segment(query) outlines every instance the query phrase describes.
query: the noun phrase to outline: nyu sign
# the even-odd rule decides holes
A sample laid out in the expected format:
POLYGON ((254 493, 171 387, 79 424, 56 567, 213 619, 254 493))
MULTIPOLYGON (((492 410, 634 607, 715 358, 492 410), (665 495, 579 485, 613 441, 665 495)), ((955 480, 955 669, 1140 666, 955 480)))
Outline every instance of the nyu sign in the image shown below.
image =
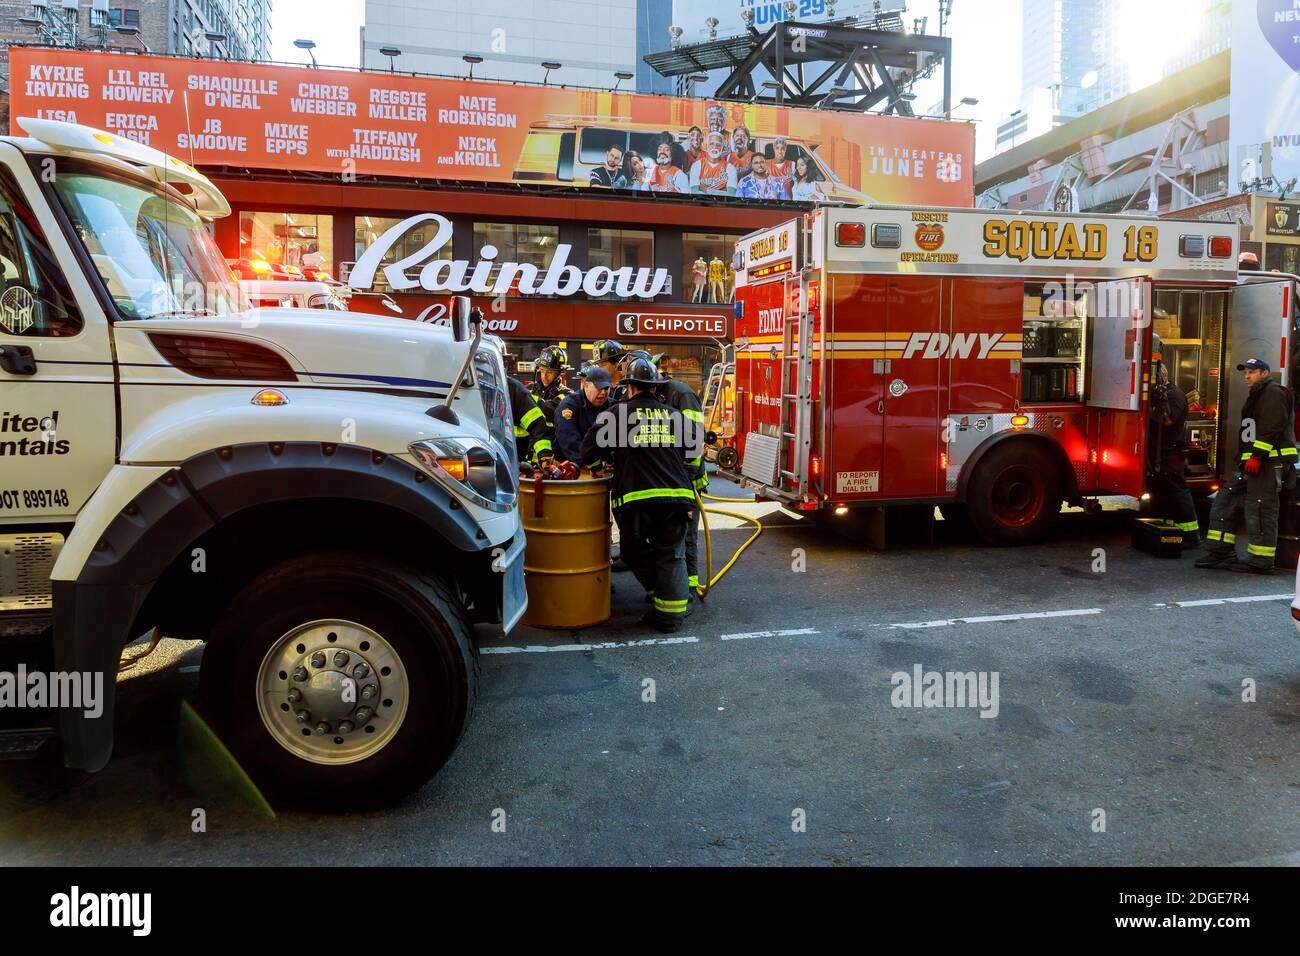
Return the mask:
POLYGON ((426 261, 452 241, 452 225, 446 218, 432 212, 411 217, 388 229, 358 259, 349 277, 349 286, 358 289, 370 289, 384 257, 404 234, 417 226, 431 222, 436 224, 436 230, 430 242, 417 252, 383 267, 384 276, 393 291, 407 291, 418 288, 431 292, 474 293, 481 295, 503 295, 515 291, 527 295, 570 296, 582 291, 595 298, 613 294, 626 298, 651 298, 668 288, 668 270, 628 267, 613 269, 598 265, 585 271, 567 263, 571 245, 559 244, 545 273, 531 263, 496 262, 497 248, 491 245, 482 246, 478 262, 442 259, 426 261), (407 271, 421 265, 418 281, 408 277, 407 271), (494 264, 500 269, 494 281, 490 278, 494 264))

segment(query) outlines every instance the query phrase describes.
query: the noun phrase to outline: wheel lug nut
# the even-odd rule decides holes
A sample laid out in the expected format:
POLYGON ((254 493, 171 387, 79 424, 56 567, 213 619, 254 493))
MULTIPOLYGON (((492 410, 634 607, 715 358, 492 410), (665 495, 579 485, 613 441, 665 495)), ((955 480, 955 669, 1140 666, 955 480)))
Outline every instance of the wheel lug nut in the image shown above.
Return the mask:
POLYGON ((322 652, 315 652, 311 658, 311 666, 318 669, 324 667, 326 663, 326 655, 322 652))
POLYGON ((329 722, 322 721, 317 723, 316 728, 316 733, 323 736, 329 733, 331 728, 329 722))
POLYGON ((372 711, 367 707, 364 706, 357 709, 355 713, 356 722, 362 723, 366 722, 371 715, 372 711))
POLYGON ((306 724, 311 718, 309 711, 305 710, 299 710, 296 715, 297 722, 301 724, 306 724))
POLYGON ((348 653, 340 650, 334 656, 333 660, 335 665, 339 667, 343 667, 346 666, 350 658, 348 653))
POLYGON ((306 681, 308 678, 308 672, 305 667, 299 666, 294 672, 293 677, 295 681, 302 682, 306 681))
POLYGON ((292 703, 297 703, 301 700, 303 695, 298 688, 293 688, 289 691, 288 700, 292 703))
POLYGON ((376 696, 378 690, 376 684, 368 684, 362 688, 361 695, 362 699, 369 700, 376 696))
POLYGON ((346 734, 351 732, 355 728, 352 722, 345 720, 339 723, 337 730, 339 734, 346 734))
POLYGON ((363 662, 356 664, 352 672, 354 678, 358 680, 366 679, 370 672, 368 665, 363 662))

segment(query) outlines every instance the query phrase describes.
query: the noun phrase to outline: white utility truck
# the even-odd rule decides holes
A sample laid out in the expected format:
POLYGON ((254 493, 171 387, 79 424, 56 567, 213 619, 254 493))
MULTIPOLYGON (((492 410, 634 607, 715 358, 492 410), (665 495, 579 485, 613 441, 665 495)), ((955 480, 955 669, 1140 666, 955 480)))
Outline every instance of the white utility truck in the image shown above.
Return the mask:
POLYGON ((421 785, 447 761, 472 713, 479 675, 471 625, 482 622, 512 628, 526 608, 513 429, 501 354, 464 298, 455 300, 451 328, 368 314, 250 308, 211 237, 208 220, 229 214, 229 204, 204 176, 175 158, 112 134, 55 121, 19 119, 27 137, 0 137, 0 658, 0 671, 43 673, 64 686, 99 675, 107 701, 98 717, 68 705, 41 714, 0 707, 0 749, 26 750, 56 732, 66 767, 96 772, 108 762, 113 744, 113 690, 125 646, 148 634, 207 641, 200 674, 201 714, 258 786, 281 801, 332 807, 383 803, 421 785))

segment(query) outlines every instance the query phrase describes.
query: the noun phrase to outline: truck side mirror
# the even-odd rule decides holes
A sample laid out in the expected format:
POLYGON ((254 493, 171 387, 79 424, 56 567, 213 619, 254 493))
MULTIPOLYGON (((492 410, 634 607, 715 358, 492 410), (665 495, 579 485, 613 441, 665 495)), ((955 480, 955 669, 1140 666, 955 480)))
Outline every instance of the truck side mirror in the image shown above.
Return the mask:
POLYGON ((470 296, 453 296, 448 312, 454 340, 459 343, 469 340, 472 307, 470 296))

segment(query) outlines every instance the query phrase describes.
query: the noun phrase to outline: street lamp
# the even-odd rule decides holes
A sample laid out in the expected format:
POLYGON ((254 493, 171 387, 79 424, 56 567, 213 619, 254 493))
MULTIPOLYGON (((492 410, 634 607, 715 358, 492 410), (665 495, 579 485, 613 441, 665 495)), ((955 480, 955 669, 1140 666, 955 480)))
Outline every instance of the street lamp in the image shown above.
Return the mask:
POLYGON ((833 86, 818 102, 814 108, 824 108, 829 101, 836 99, 849 93, 849 89, 839 86, 833 86))
MULTIPOLYGON (((210 55, 216 44, 223 44, 227 41, 227 37, 224 33, 210 32, 205 32, 205 38, 209 45, 208 49, 210 55)), ((220 55, 213 58, 220 59, 224 59, 224 55, 220 55)))
POLYGON ((391 46, 386 46, 379 49, 380 54, 390 59, 390 73, 395 73, 395 58, 401 55, 402 51, 398 48, 391 46))
POLYGON ((559 62, 555 61, 543 61, 540 65, 544 68, 545 72, 543 83, 546 86, 549 79, 549 73, 554 70, 558 70, 563 65, 559 62))
POLYGON ((687 97, 694 97, 694 89, 695 85, 701 82, 706 82, 709 78, 707 74, 703 73, 698 73, 687 76, 685 82, 685 92, 687 97))
POLYGON ((903 92, 888 103, 881 111, 882 114, 887 112, 901 102, 911 103, 917 99, 916 94, 911 92, 903 92))
POLYGON ((151 50, 142 38, 141 33, 138 27, 119 26, 114 28, 114 31, 122 35, 134 38, 140 45, 145 53, 151 53, 151 50))
POLYGON ((313 51, 316 44, 314 41, 307 39, 295 39, 293 42, 295 47, 308 51, 311 58, 311 66, 315 67, 318 65, 313 51))
POLYGON ((475 65, 483 63, 483 56, 476 54, 464 54, 461 59, 469 65, 469 79, 473 80, 473 69, 475 65))
POLYGON ((622 81, 634 79, 634 73, 622 71, 615 72, 616 82, 615 86, 612 90, 617 91, 622 81))

